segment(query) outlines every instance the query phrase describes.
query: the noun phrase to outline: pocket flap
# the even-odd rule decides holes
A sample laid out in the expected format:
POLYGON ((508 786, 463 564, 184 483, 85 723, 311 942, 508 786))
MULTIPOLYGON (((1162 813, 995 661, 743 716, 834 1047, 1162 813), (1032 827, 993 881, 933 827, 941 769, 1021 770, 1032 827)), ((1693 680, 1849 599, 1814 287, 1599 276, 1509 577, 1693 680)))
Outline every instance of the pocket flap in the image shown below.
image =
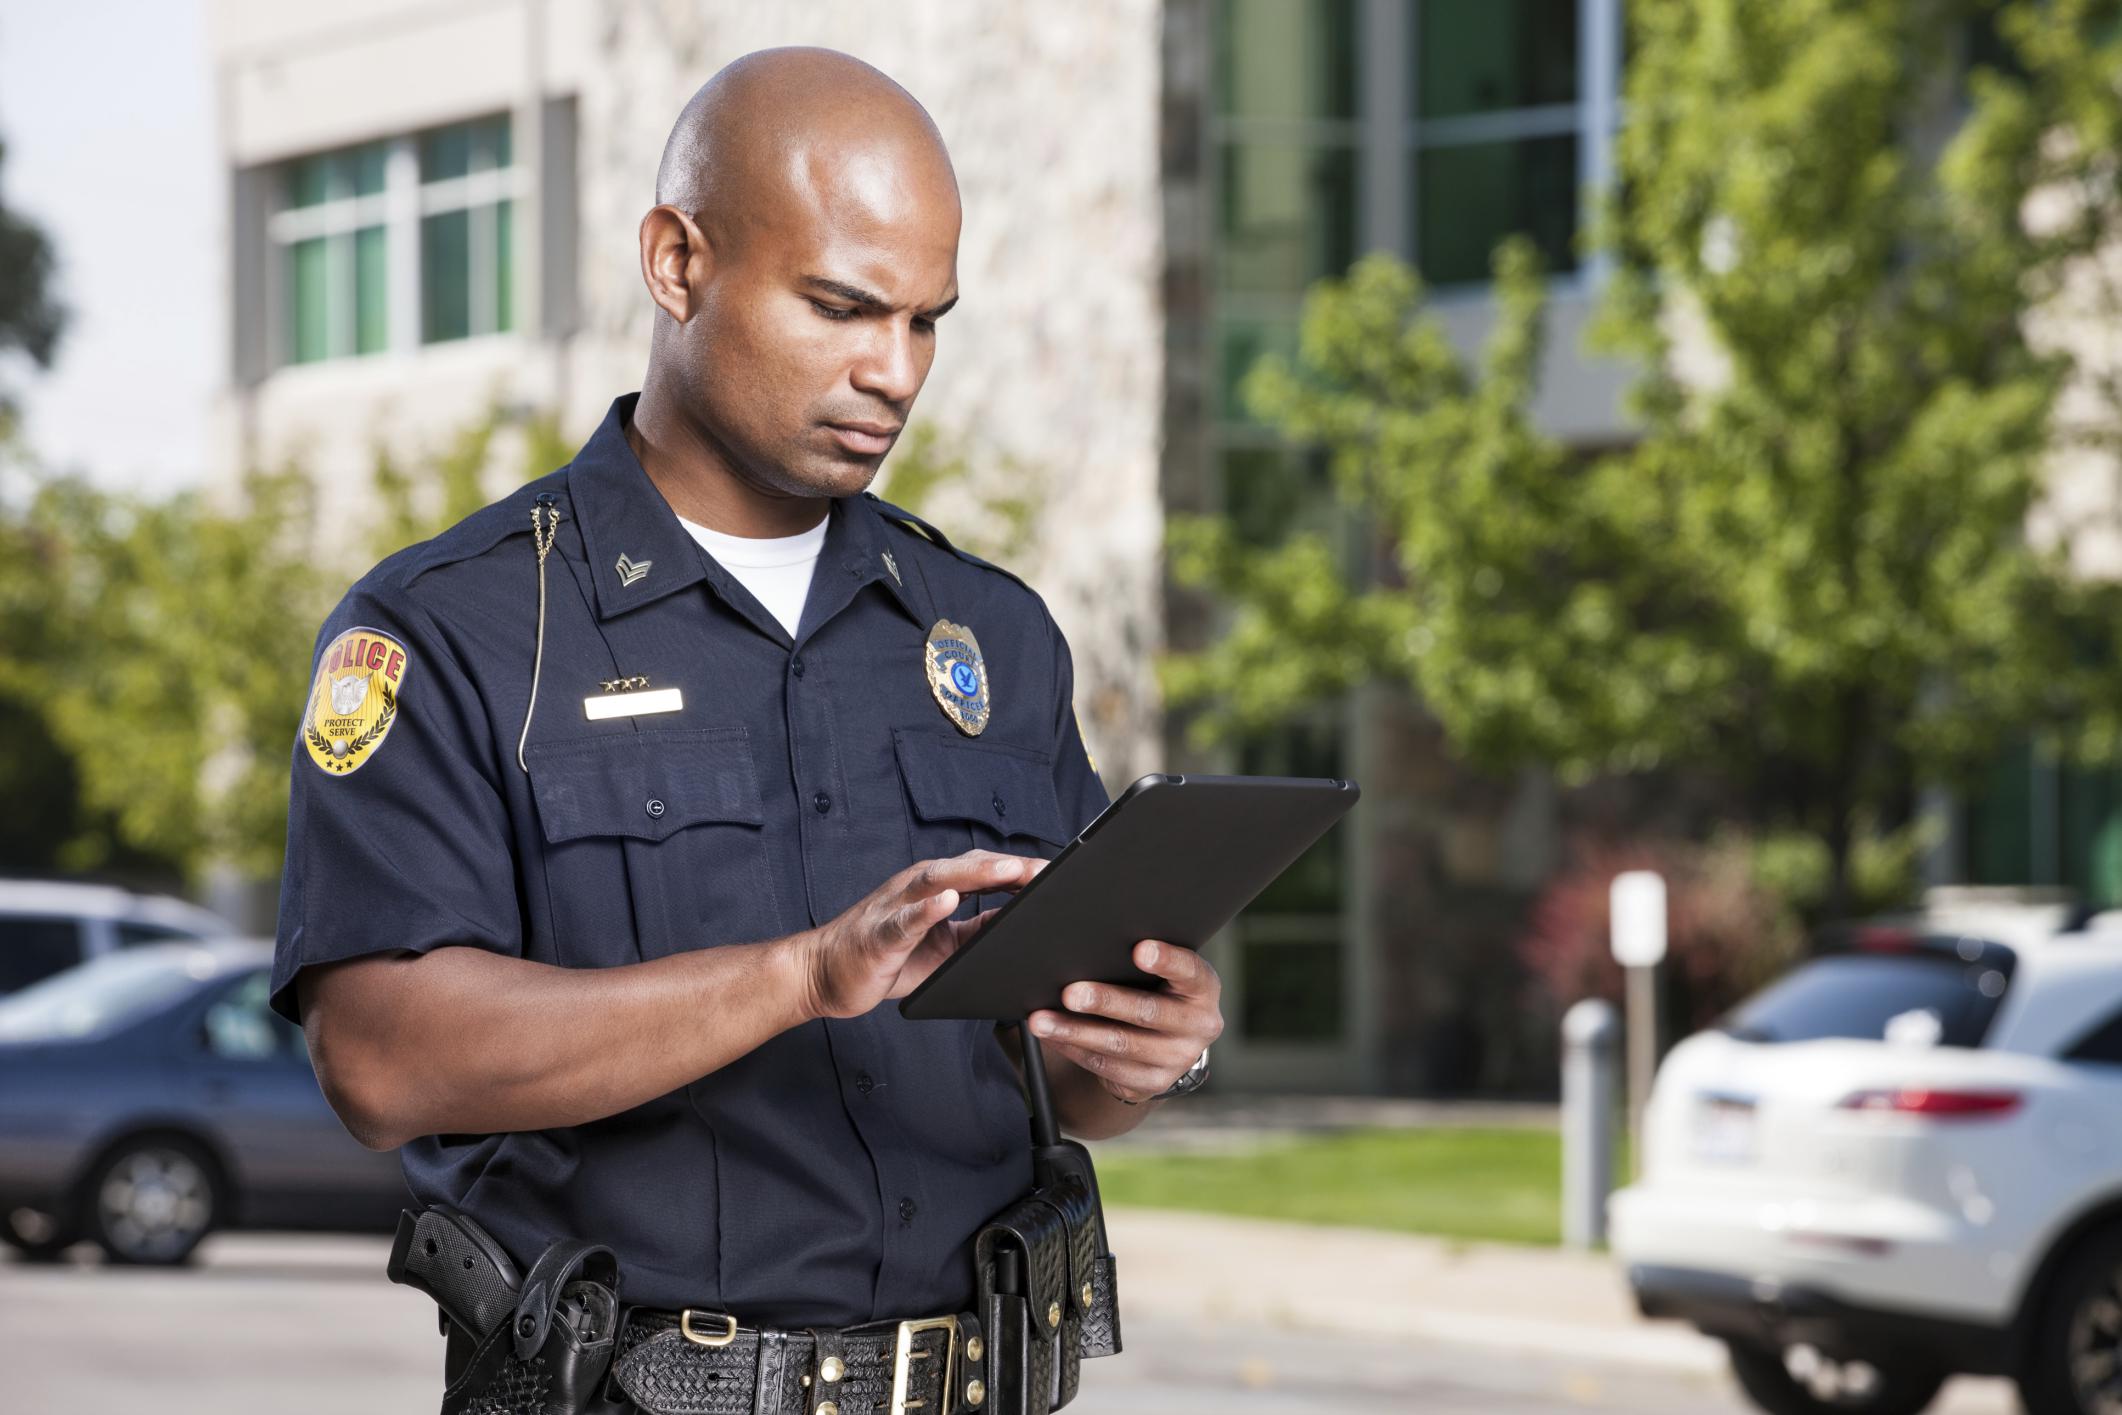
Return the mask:
POLYGON ((659 841, 686 826, 714 821, 763 826, 763 815, 746 728, 733 726, 600 734, 572 741, 542 743, 526 749, 525 758, 546 840, 553 843, 585 836, 622 836, 659 841))
POLYGON ((1053 782, 1049 755, 929 732, 894 729, 895 748, 915 815, 924 821, 959 819, 979 821, 1003 834, 1025 834, 1062 846, 1073 837, 1064 827, 1053 782))

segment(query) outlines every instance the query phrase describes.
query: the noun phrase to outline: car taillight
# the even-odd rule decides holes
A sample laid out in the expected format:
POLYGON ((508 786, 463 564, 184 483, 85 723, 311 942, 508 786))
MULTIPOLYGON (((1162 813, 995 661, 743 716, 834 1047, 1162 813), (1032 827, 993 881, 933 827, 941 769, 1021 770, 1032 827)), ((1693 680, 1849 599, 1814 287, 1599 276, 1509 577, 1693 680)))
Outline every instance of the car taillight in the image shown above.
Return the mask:
POLYGON ((1861 952, 1907 953, 1916 951, 1921 945, 1921 936, 1905 928, 1885 926, 1860 928, 1853 937, 1853 947, 1861 952))
POLYGON ((2022 1102, 2020 1093, 2005 1091, 1948 1090, 1915 1088, 1860 1090, 1840 1102, 1839 1108, 1859 1111, 1919 1115, 1942 1119, 1995 1117, 2014 1112, 2022 1102))

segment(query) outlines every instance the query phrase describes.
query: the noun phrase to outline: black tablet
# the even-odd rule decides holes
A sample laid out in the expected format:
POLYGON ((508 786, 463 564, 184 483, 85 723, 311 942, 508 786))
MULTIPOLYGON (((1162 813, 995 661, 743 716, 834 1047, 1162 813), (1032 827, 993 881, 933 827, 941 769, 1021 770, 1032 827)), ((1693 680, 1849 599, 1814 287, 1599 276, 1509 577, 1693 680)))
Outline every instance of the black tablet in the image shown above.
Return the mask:
POLYGON ((962 1018, 1016 1020, 1039 1008, 1060 1009, 1063 988, 1079 979, 1153 989, 1164 982, 1133 964, 1133 948, 1143 938, 1201 948, 1352 807, 1360 794, 1355 782, 1337 779, 1158 775, 1138 779, 991 918, 987 925, 900 1002, 901 1014, 914 1019, 962 1018))

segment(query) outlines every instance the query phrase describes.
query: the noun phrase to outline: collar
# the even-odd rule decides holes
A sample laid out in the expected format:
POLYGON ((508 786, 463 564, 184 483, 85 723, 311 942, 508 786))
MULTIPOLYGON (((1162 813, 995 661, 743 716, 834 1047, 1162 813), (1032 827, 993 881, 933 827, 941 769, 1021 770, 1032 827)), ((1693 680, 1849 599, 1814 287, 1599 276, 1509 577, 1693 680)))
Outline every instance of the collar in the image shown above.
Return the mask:
MULTIPOLYGON (((704 581, 749 617, 755 602, 685 529, 635 456, 625 432, 640 395, 636 391, 614 399, 603 421, 571 461, 569 488, 600 621, 634 610, 704 581)), ((821 622, 846 604, 864 586, 875 581, 925 630, 933 619, 926 587, 905 545, 895 546, 873 499, 858 495, 833 499, 818 567, 839 566, 831 588, 815 583, 805 617, 821 622)))

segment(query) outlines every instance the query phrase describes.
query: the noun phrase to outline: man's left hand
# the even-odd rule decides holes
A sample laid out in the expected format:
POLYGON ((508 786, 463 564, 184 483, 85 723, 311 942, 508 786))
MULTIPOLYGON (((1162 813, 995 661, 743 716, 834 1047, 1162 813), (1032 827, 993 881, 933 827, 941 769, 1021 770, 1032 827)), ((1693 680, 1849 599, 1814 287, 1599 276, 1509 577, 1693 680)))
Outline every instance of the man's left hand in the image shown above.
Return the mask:
POLYGON ((1104 1089, 1120 1100, 1137 1103, 1170 1087, 1224 1029, 1220 1006, 1220 976, 1195 949, 1149 939, 1137 943, 1133 957, 1138 967, 1165 980, 1162 989, 1148 990, 1088 981, 1072 982, 1062 993, 1066 1011, 1034 1010, 1027 1019, 1033 1034, 1053 1050, 1097 1076, 1104 1089))

